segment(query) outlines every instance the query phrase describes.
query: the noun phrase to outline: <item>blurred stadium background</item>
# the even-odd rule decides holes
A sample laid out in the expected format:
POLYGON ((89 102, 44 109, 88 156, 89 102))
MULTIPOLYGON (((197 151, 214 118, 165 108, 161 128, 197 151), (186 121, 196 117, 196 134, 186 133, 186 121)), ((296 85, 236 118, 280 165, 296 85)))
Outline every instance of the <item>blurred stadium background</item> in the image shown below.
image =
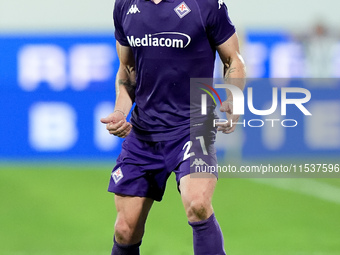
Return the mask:
MULTIPOLYGON (((115 97, 114 80, 118 65, 113 35, 112 14, 113 1, 100 1, 50 0, 12 1, 0 0, 0 202, 0 254, 9 255, 98 255, 110 253, 115 212, 112 195, 106 192, 109 176, 120 148, 121 139, 109 136, 98 120, 113 110, 115 97)), ((311 90, 312 99, 307 105, 314 115, 310 118, 299 117, 299 126, 293 129, 241 128, 228 138, 228 143, 217 143, 222 159, 235 164, 259 164, 267 162, 275 164, 340 163, 340 88, 338 80, 340 76, 340 21, 338 13, 340 2, 335 0, 314 1, 300 0, 247 2, 231 0, 227 4, 233 21, 237 27, 249 77, 256 78, 315 78, 311 80, 299 80, 298 86, 311 90)), ((225 235, 228 255, 307 255, 340 254, 340 181, 335 178, 220 178, 214 200, 214 207, 225 235)), ((184 214, 174 179, 170 178, 163 202, 155 204, 149 218, 141 253, 152 255, 192 254, 191 233, 184 214)), ((291 86, 290 80, 285 79, 279 86, 291 86)))

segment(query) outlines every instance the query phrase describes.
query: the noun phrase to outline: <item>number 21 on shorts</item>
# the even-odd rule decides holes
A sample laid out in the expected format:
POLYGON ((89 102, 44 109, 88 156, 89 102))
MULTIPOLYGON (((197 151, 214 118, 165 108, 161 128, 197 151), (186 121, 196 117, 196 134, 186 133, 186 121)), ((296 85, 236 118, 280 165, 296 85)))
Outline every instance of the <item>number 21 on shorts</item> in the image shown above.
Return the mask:
MULTIPOLYGON (((185 160, 193 156, 195 156, 195 152, 190 152, 191 147, 192 149, 193 143, 192 141, 189 141, 185 143, 182 150, 185 150, 183 158, 183 160, 185 160)), ((205 144, 204 137, 202 136, 198 136, 197 138, 196 136, 194 143, 197 139, 200 143, 200 146, 202 150, 203 154, 204 155, 208 155, 208 153, 205 144)))

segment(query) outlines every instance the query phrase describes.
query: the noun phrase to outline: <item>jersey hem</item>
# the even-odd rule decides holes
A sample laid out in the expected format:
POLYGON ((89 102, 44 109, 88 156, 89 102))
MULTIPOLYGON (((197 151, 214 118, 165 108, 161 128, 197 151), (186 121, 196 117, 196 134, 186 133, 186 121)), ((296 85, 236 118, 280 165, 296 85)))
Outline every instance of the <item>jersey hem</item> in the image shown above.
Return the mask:
POLYGON ((157 142, 168 141, 179 138, 185 136, 185 133, 190 134, 190 128, 189 128, 182 130, 177 130, 172 132, 168 132, 159 134, 142 134, 137 132, 135 127, 133 127, 133 133, 134 135, 137 139, 149 142, 157 142), (187 133, 186 131, 187 129, 187 133))

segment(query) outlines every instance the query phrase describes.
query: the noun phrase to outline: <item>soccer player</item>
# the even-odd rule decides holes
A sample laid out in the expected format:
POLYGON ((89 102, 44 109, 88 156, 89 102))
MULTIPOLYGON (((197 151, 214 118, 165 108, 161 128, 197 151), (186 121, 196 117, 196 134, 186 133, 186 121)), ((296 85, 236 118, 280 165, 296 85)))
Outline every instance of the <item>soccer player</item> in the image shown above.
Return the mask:
MULTIPOLYGON (((114 14, 116 46, 120 64, 116 79, 116 100, 114 112, 102 120, 110 134, 125 138, 117 163, 112 172, 108 191, 115 193, 115 202, 117 213, 115 225, 113 255, 130 254, 138 254, 144 232, 146 219, 154 201, 161 201, 169 175, 174 171, 188 221, 193 230, 193 241, 195 255, 225 254, 222 232, 214 214, 211 202, 217 179, 212 173, 190 173, 195 164, 217 165, 214 143, 216 130, 210 124, 214 116, 214 106, 208 104, 207 113, 194 121, 190 119, 190 78, 211 78, 213 74, 216 50, 224 63, 224 75, 226 79, 234 78, 241 79, 245 78, 245 67, 240 53, 237 35, 228 15, 227 7, 222 0, 116 0, 114 14), (135 103, 130 122, 125 119, 135 103)), ((238 116, 232 114, 232 95, 230 95, 219 110, 226 113, 229 120, 238 121, 238 116)), ((233 132, 235 128, 228 123, 219 126, 217 130, 227 133, 233 132)), ((235 85, 243 89, 244 83, 237 81, 235 85)))

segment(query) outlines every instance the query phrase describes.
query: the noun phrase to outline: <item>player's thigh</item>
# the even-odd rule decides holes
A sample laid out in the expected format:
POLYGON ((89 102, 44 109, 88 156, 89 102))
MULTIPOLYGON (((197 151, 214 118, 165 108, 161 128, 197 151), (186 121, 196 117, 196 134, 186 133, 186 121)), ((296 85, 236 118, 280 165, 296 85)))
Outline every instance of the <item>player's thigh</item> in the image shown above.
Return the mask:
POLYGON ((182 201, 188 217, 189 221, 196 221, 203 220, 211 216, 213 212, 212 203, 212 198, 216 184, 217 180, 216 176, 212 174, 208 173, 192 173, 181 178, 179 187, 180 189, 182 201))
MULTIPOLYGON (((140 197, 128 196, 116 194, 115 197, 115 202, 117 213, 116 225, 119 224, 125 225, 122 227, 128 227, 132 229, 143 228, 149 212, 152 206, 154 200, 149 198, 144 197, 140 197)), ((118 227, 120 226, 115 226, 118 227)))

